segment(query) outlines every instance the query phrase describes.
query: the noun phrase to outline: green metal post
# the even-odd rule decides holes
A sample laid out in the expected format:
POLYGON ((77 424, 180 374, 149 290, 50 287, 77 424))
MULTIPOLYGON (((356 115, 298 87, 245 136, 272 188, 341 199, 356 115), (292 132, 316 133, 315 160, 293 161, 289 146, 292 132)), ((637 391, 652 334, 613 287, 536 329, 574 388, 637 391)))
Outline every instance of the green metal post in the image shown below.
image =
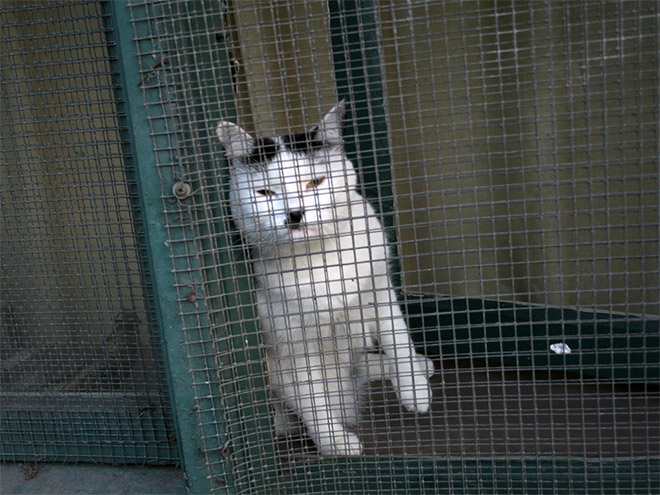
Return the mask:
POLYGON ((139 6, 131 6, 125 1, 111 1, 108 5, 110 9, 126 114, 126 123, 132 137, 130 145, 135 163, 139 194, 144 221, 145 235, 154 288, 156 313, 164 345, 164 352, 177 433, 181 461, 189 493, 209 493, 212 489, 201 452, 202 440, 196 412, 195 391, 182 332, 184 320, 179 311, 180 299, 170 260, 169 236, 166 227, 167 219, 164 213, 162 195, 164 190, 171 190, 173 184, 161 184, 161 177, 156 166, 156 154, 145 99, 150 97, 149 90, 142 91, 143 82, 139 70, 140 66, 135 39, 136 35, 144 40, 149 40, 148 32, 140 33, 141 28, 148 30, 147 26, 132 23, 133 14, 141 10, 139 6))
MULTIPOLYGON (((357 165, 363 194, 368 198, 379 214, 389 239, 395 241, 394 199, 390 152, 379 39, 380 27, 376 12, 377 1, 372 0, 330 0, 329 5, 331 37, 335 77, 339 96, 349 102, 349 116, 346 131, 346 149, 349 157, 357 165)), ((400 267, 395 253, 391 266, 393 283, 400 288, 400 267)))
POLYGON ((383 217, 384 225, 389 229, 393 224, 393 197, 390 155, 379 42, 379 32, 380 28, 375 11, 376 2, 372 0, 331 0, 329 4, 332 47, 336 81, 339 97, 348 100, 351 113, 346 131, 347 151, 351 158, 355 158, 360 170, 361 185, 366 196, 374 201, 374 205, 383 217))
POLYGON ((191 493, 229 493, 233 487, 257 489, 265 484, 266 477, 275 473, 275 466, 259 464, 264 459, 274 459, 265 369, 248 263, 235 240, 228 219, 226 198, 228 167, 214 130, 218 120, 235 116, 230 68, 226 47, 223 4, 212 0, 192 0, 185 4, 186 16, 178 15, 179 4, 164 4, 111 2, 112 17, 116 33, 128 121, 131 127, 133 152, 138 166, 137 173, 155 282, 159 317, 163 331, 182 460, 191 493), (193 193, 180 209, 173 197, 167 198, 177 177, 189 181, 193 193), (185 288, 174 273, 189 275, 191 287, 185 288), (177 38, 160 36, 162 29, 183 34, 177 38), (195 158, 182 160, 173 153, 195 158))
MULTIPOLYGON (((227 447, 206 455, 226 457, 242 469, 233 471, 227 481, 239 490, 247 486, 256 491, 268 483, 267 478, 276 472, 263 347, 261 341, 250 267, 239 239, 229 221, 227 194, 229 183, 229 167, 214 129, 221 119, 236 120, 230 60, 228 56, 226 25, 220 2, 213 0, 192 0, 186 5, 187 18, 175 21, 176 32, 191 33, 178 47, 178 61, 173 62, 173 74, 185 73, 185 80, 175 78, 175 85, 185 90, 186 98, 181 126, 185 142, 194 143, 194 150, 187 151, 198 158, 188 166, 194 168, 194 189, 205 191, 191 198, 191 212, 198 252, 203 253, 201 278, 208 307, 214 353, 218 356, 215 363, 220 381, 220 391, 225 407, 223 419, 226 423, 227 447)), ((212 476, 220 480, 213 471, 212 476)))

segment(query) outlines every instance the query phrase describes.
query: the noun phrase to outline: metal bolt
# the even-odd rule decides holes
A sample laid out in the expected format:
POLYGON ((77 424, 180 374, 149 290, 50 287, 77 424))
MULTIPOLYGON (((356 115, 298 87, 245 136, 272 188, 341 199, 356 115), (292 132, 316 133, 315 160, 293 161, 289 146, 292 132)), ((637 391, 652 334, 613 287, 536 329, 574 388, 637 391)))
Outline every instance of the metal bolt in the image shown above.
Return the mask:
POLYGON ((187 182, 182 181, 178 181, 173 184, 172 192, 175 197, 180 200, 186 199, 192 195, 192 189, 191 185, 187 182))

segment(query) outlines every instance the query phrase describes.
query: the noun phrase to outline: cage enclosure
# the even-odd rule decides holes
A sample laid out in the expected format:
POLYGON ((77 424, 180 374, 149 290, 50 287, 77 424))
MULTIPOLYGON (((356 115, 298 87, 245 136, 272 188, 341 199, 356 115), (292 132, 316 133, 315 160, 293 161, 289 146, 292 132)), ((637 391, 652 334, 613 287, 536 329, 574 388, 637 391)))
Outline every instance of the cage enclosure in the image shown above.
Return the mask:
POLYGON ((660 491, 660 240, 659 127, 660 21, 657 2, 441 2, 347 1, 277 2, 213 0, 46 1, 37 3, 14 0, 0 4, 1 165, 0 388, 1 460, 181 465, 190 493, 557 493, 640 494, 660 491), (342 99, 348 104, 343 145, 357 172, 359 191, 375 209, 393 248, 392 284, 417 352, 434 360, 431 411, 418 415, 403 408, 389 380, 371 380, 355 432, 364 444, 361 456, 323 456, 307 434, 276 436, 274 407, 250 254, 229 212, 230 167, 215 130, 221 120, 237 122, 253 136, 279 136, 307 131, 342 99))

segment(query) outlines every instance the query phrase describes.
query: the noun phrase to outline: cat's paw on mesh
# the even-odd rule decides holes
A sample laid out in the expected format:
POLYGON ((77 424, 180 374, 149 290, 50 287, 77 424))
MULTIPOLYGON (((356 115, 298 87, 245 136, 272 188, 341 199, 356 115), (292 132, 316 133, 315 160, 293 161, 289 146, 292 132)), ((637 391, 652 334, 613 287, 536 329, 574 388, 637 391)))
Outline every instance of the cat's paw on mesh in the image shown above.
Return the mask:
POLYGON ((431 359, 422 354, 417 354, 413 357, 416 362, 416 366, 420 371, 424 372, 427 378, 431 378, 435 371, 435 365, 431 359))
MULTIPOLYGON (((396 376, 397 370, 394 359, 379 353, 365 353, 362 359, 354 363, 357 375, 365 378, 369 381, 374 381, 384 379, 391 379, 392 376, 396 376)), ((416 353, 412 358, 414 363, 413 366, 417 373, 422 372, 428 379, 435 373, 435 366, 432 360, 424 355, 416 353)))
POLYGON ((428 379, 424 373, 418 372, 414 374, 406 376, 392 376, 391 381, 393 386, 402 405, 409 411, 419 413, 425 413, 429 411, 431 403, 432 395, 431 388, 428 379))
POLYGON ((426 413, 430 408, 432 396, 431 388, 428 379, 433 375, 435 367, 432 360, 421 354, 415 353, 408 359, 401 359, 393 364, 390 379, 402 405, 411 412, 426 413))
POLYGON ((332 456, 358 456, 362 454, 363 449, 361 441, 357 435, 349 431, 342 428, 335 428, 334 431, 327 432, 324 434, 319 434, 315 440, 321 454, 332 456))

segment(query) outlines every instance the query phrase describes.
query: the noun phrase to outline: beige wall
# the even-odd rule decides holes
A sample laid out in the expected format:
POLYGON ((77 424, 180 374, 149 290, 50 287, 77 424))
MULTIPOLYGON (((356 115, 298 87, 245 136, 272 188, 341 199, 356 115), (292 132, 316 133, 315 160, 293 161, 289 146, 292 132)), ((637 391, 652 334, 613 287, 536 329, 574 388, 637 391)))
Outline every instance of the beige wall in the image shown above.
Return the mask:
MULTIPOLYGON (((652 14, 641 18, 632 4, 554 2, 550 9, 543 4, 497 4, 491 1, 407 3, 381 0, 379 11, 385 84, 395 183, 398 230, 406 290, 441 296, 468 296, 658 315, 658 289, 658 32, 652 14)), ((325 1, 290 5, 253 0, 234 4, 233 20, 236 31, 233 50, 239 70, 237 89, 241 122, 263 134, 278 134, 313 122, 336 101, 325 1)))
POLYGON ((409 8, 398 2, 381 2, 385 70, 405 284, 408 290, 441 295, 491 297, 527 302, 658 315, 658 39, 652 16, 639 23, 633 4, 554 4, 551 13, 540 3, 531 11, 517 3, 515 16, 508 6, 497 9, 492 2, 439 3, 409 8))
POLYGON ((236 1, 230 17, 233 24, 232 53, 235 60, 234 68, 237 74, 236 96, 240 122, 242 126, 263 136, 271 136, 300 131, 316 123, 324 111, 328 111, 337 101, 333 70, 327 2, 299 2, 293 7, 286 2, 273 2, 261 0, 236 1))
POLYGON ((0 61, 0 77, 3 95, 0 99, 0 122, 2 126, 0 176, 3 187, 0 252, 3 274, 0 290, 2 303, 13 305, 21 332, 35 341, 24 341, 32 347, 43 344, 81 345, 105 338, 114 330, 114 316, 124 309, 143 311, 143 294, 121 146, 110 69, 106 62, 107 48, 97 4, 85 5, 34 9, 28 13, 7 9, 4 14, 7 25, 3 27, 4 55, 0 61), (52 18, 74 16, 80 19, 55 23, 46 21, 52 18))

